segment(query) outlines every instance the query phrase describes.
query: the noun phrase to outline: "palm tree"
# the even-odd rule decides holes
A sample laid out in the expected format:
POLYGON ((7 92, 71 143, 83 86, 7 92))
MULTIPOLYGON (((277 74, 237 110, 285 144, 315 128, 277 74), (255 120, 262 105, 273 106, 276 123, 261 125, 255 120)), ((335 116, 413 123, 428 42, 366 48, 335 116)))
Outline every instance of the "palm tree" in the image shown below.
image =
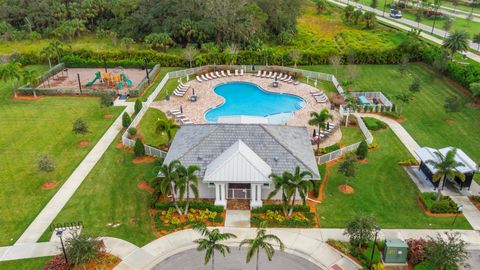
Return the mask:
POLYGON ((57 59, 57 64, 60 63, 60 58, 65 49, 64 49, 67 45, 61 41, 57 39, 56 39, 48 45, 53 53, 53 57, 54 55, 57 59))
POLYGON ((269 200, 274 196, 280 191, 282 192, 282 207, 283 213, 286 217, 288 214, 288 207, 290 199, 292 195, 292 193, 290 189, 289 188, 289 182, 292 176, 290 172, 285 172, 280 176, 272 173, 269 177, 271 178, 274 185, 274 190, 270 192, 267 199, 269 200))
POLYGON ((296 166, 294 174, 290 176, 288 187, 289 185, 289 188, 293 194, 291 206, 289 210, 288 216, 291 216, 293 212, 294 207, 296 198, 296 193, 298 192, 303 201, 303 204, 305 204, 306 197, 309 191, 312 190, 313 186, 312 182, 305 179, 308 175, 311 179, 312 175, 310 172, 306 171, 301 171, 299 166, 296 166))
POLYGON ((178 187, 178 191, 181 201, 186 192, 186 203, 184 213, 185 216, 188 212, 190 199, 190 189, 196 198, 198 198, 198 177, 195 173, 200 170, 200 167, 193 165, 187 167, 187 168, 182 165, 180 165, 177 170, 179 177, 178 187))
POLYGON ((162 134, 160 133, 165 133, 167 137, 167 145, 169 148, 171 144, 175 134, 177 130, 180 126, 176 124, 174 119, 170 118, 164 118, 166 119, 161 119, 157 121, 156 132, 162 134))
POLYGON ((51 45, 53 44, 49 44, 49 45, 42 49, 41 54, 45 55, 47 57, 49 65, 49 69, 53 68, 52 67, 51 57, 55 56, 56 50, 55 52, 55 48, 51 45))
POLYGON ((176 192, 178 188, 177 184, 179 176, 178 173, 178 169, 181 165, 180 161, 175 160, 167 164, 162 164, 159 172, 163 175, 163 179, 160 183, 160 189, 161 193, 167 195, 171 193, 173 202, 176 209, 179 215, 183 215, 179 208, 176 198, 176 192))
POLYGON ((276 235, 270 234, 266 234, 265 224, 266 223, 262 222, 257 230, 257 236, 253 239, 245 239, 240 243, 239 248, 244 245, 248 245, 248 250, 246 260, 248 264, 255 253, 256 255, 256 270, 258 270, 259 262, 259 252, 262 248, 265 252, 269 261, 271 261, 275 253, 275 250, 273 246, 269 241, 273 241, 277 243, 281 251, 284 251, 285 247, 282 241, 276 235))
POLYGON ((346 184, 344 185, 348 186, 350 177, 355 177, 356 171, 356 157, 354 153, 349 153, 346 157, 344 161, 340 164, 338 168, 338 172, 342 174, 346 177, 346 181, 345 179, 346 184))
MULTIPOLYGON (((308 122, 308 124, 314 126, 318 126, 318 133, 322 127, 325 127, 325 122, 329 119, 333 119, 333 116, 329 113, 328 109, 324 108, 320 113, 314 112, 313 112, 310 114, 311 118, 308 122)), ((320 140, 317 140, 317 151, 318 153, 320 142, 320 140)))
POLYGON ((434 182, 440 181, 438 186, 437 193, 436 201, 439 201, 441 197, 441 190, 444 184, 446 179, 450 179, 452 181, 457 177, 463 181, 465 181, 465 175, 457 171, 456 167, 464 166, 464 164, 455 160, 456 148, 454 148, 446 153, 445 157, 439 151, 433 152, 439 161, 427 160, 426 163, 431 164, 437 172, 433 174, 432 179, 434 182))
POLYGON ((236 63, 236 59, 238 52, 238 48, 236 44, 232 43, 226 49, 227 54, 226 56, 228 61, 230 65, 234 65, 236 63))
POLYGON ((375 13, 371 11, 367 11, 366 13, 365 11, 364 18, 363 16, 367 28, 369 29, 373 29, 375 27, 376 19, 376 15, 375 13))
POLYGON ((443 43, 443 47, 451 52, 451 59, 453 59, 455 53, 459 51, 463 51, 468 50, 469 46, 468 36, 467 32, 460 30, 456 30, 448 36, 444 41, 443 43))
POLYGON ((22 73, 21 64, 17 62, 11 62, 7 64, 0 68, 0 80, 4 81, 5 82, 13 80, 14 82, 14 89, 13 89, 15 98, 17 96, 16 89, 18 88, 18 84, 22 77, 22 73))
POLYGON ((230 253, 230 248, 225 245, 220 243, 220 241, 228 240, 229 239, 236 238, 236 235, 229 233, 222 233, 217 229, 209 230, 203 225, 198 225, 191 227, 196 231, 200 233, 202 237, 193 241, 194 243, 198 244, 197 251, 206 251, 204 259, 204 264, 207 265, 211 258, 212 262, 212 270, 214 270, 214 259, 215 251, 219 252, 225 257, 225 253, 230 253))
POLYGON ((39 84, 38 73, 33 70, 28 70, 24 69, 22 73, 22 78, 23 83, 27 84, 27 86, 30 86, 33 92, 34 96, 35 97, 36 97, 36 93, 35 89, 38 85, 39 84))

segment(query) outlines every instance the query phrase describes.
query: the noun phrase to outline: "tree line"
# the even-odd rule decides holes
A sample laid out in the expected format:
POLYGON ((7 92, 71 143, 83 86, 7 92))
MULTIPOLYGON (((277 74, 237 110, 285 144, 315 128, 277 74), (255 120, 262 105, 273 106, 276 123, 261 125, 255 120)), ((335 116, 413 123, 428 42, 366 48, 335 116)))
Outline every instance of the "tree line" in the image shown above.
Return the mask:
POLYGON ((189 43, 199 44, 214 42, 218 44, 227 44, 234 43, 239 44, 242 48, 261 46, 263 42, 279 36, 292 35, 296 32, 296 20, 300 13, 301 0, 141 0, 65 0, 61 1, 51 0, 3 0, 0 5, 0 34, 5 39, 14 39, 48 37, 56 37, 62 39, 68 39, 80 35, 85 32, 91 32, 137 41, 153 40, 161 38, 167 44, 176 44, 186 47, 189 43), (157 35, 146 38, 150 34, 157 35))

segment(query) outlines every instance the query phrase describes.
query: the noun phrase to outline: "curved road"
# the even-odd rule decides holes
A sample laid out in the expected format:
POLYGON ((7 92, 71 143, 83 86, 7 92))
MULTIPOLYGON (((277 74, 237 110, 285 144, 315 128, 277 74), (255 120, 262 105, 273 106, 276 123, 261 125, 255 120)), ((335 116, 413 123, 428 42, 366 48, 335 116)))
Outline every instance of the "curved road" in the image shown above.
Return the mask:
MULTIPOLYGON (((168 270, 172 269, 181 270, 206 270, 211 269, 211 260, 208 265, 204 265, 204 251, 199 252, 194 249, 190 249, 174 255, 162 261, 152 268, 152 270, 168 270)), ((303 258, 287 253, 276 250, 275 254, 270 263, 268 260, 264 252, 260 251, 259 269, 270 270, 288 269, 291 270, 319 270, 321 268, 303 258)), ((231 269, 240 270, 255 269, 256 256, 247 264, 245 260, 246 256, 246 248, 239 249, 235 247, 231 247, 231 252, 224 257, 216 251, 215 256, 215 269, 231 269)))

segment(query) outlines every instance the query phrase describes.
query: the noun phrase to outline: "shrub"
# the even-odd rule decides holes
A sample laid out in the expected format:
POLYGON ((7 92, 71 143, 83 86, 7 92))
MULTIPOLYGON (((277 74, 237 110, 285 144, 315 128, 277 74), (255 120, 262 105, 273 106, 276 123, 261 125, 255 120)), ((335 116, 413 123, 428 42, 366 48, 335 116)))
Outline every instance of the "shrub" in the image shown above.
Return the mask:
POLYGON ((123 112, 125 113, 122 116, 122 125, 124 128, 128 128, 132 121, 132 120, 130 116, 127 112, 123 112))
POLYGON ((444 107, 446 112, 457 112, 460 110, 461 106, 461 100, 457 98, 459 97, 453 96, 445 99, 445 102, 444 107))
POLYGON ((134 149, 134 153, 135 157, 141 157, 145 156, 145 147, 143 143, 140 138, 137 138, 135 142, 134 149))
POLYGON ((430 192, 426 193, 421 193, 420 198, 425 207, 433 213, 458 213, 458 207, 457 205, 450 197, 442 195, 440 201, 436 202, 436 193, 434 192, 430 192))
POLYGON ((384 129, 387 127, 386 124, 381 121, 374 118, 368 117, 363 117, 362 119, 369 130, 375 131, 379 130, 384 129))
POLYGON ((46 155, 42 155, 38 158, 37 163, 37 171, 48 173, 53 172, 55 168, 53 161, 46 155))
POLYGON ((105 247, 102 241, 96 238, 84 233, 80 234, 74 234, 72 238, 68 238, 65 242, 65 250, 69 263, 78 266, 82 266, 98 258, 105 251, 105 247))
POLYGON ((319 149, 319 153, 317 154, 324 154, 332 152, 340 149, 340 145, 337 143, 334 144, 323 148, 321 148, 319 149))
MULTIPOLYGON (((199 202, 191 201, 189 205, 189 209, 207 210, 219 213, 222 213, 225 209, 221 206, 217 206, 211 203, 207 202, 199 202)), ((172 207, 174 207, 174 206, 173 202, 157 202, 154 208, 158 210, 167 210, 172 207)), ((182 201, 177 203, 180 208, 182 208, 186 207, 185 206, 186 202, 182 201)))
POLYGON ((128 132, 131 137, 135 136, 137 133, 137 129, 133 127, 132 127, 128 129, 128 132))
POLYGON ((106 94, 102 94, 100 98, 100 103, 101 107, 108 107, 113 105, 114 101, 113 97, 110 95, 106 94))
POLYGON ((373 236, 375 219, 373 216, 367 215, 358 215, 351 220, 347 225, 344 234, 348 236, 352 246, 359 247, 365 246, 368 242, 372 240, 373 236))
POLYGON ((356 154, 358 159, 362 160, 366 158, 368 154, 368 145, 366 141, 362 141, 357 149, 356 154))
POLYGON ((411 92, 415 92, 415 93, 420 91, 420 80, 419 78, 415 78, 411 85, 410 84, 409 89, 411 92))
POLYGON ((141 110, 143 106, 143 105, 141 100, 137 98, 135 102, 134 108, 135 114, 138 114, 141 110))
MULTIPOLYGON (((365 250, 364 248, 363 254, 366 259, 367 266, 368 265, 370 264, 370 260, 373 248, 373 241, 370 241, 367 248, 365 250)), ((379 250, 379 248, 376 244, 374 252, 373 261, 372 259, 373 264, 377 264, 377 263, 381 262, 381 254, 379 250)))
POLYGON ((74 121, 72 131, 76 134, 83 134, 88 132, 88 127, 87 123, 81 118, 79 118, 74 121))
POLYGON ((383 112, 382 115, 393 118, 394 119, 399 119, 401 117, 400 113, 392 111, 387 111, 389 112, 383 112))
POLYGON ((418 238, 420 239, 409 239, 407 240, 408 248, 408 262, 413 265, 416 265, 420 263, 426 259, 425 249, 427 244, 426 240, 422 238, 418 238))
POLYGON ((69 269, 69 268, 63 254, 62 254, 54 257, 47 262, 44 267, 43 270, 65 270, 69 269))

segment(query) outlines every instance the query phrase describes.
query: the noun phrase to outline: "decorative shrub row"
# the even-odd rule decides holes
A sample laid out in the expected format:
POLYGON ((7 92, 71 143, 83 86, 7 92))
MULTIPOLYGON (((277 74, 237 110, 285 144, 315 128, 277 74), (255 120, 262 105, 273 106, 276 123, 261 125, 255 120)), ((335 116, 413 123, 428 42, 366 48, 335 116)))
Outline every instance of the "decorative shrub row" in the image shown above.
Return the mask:
POLYGON ((264 217, 260 215, 252 215, 250 220, 253 225, 257 227, 263 222, 266 222, 266 227, 276 227, 299 228, 307 228, 315 226, 315 214, 310 212, 294 212, 291 217, 285 218, 281 212, 277 211, 267 210, 264 217))
MULTIPOLYGON (((198 202, 192 201, 194 202, 190 202, 189 207, 193 209, 208 210, 220 213, 224 211, 224 208, 221 206, 217 206, 211 203, 207 202, 198 202)), ((173 202, 157 202, 154 208, 158 210, 167 210, 174 206, 173 202)), ((178 206, 181 208, 185 208, 186 202, 181 201, 183 202, 178 202, 178 206)))
MULTIPOLYGON (((264 205, 260 207, 253 208, 251 211, 253 213, 266 213, 268 210, 273 211, 282 211, 282 205, 278 204, 267 204, 269 205, 264 205)), ((307 205, 294 205, 294 212, 310 212, 310 207, 307 205)))
POLYGON ((164 210, 155 213, 154 218, 155 228, 158 230, 169 230, 182 229, 190 225, 197 224, 204 224, 208 222, 215 223, 219 223, 223 222, 223 218, 220 213, 215 211, 211 211, 207 209, 203 210, 194 208, 189 208, 189 212, 186 217, 186 220, 182 221, 179 217, 174 207, 171 207, 166 210, 164 210))
POLYGON ((436 196, 437 196, 435 192, 431 192, 427 193, 421 193, 420 198, 425 207, 433 213, 459 213, 457 204, 448 196, 446 196, 442 195, 440 201, 436 202, 436 196))

